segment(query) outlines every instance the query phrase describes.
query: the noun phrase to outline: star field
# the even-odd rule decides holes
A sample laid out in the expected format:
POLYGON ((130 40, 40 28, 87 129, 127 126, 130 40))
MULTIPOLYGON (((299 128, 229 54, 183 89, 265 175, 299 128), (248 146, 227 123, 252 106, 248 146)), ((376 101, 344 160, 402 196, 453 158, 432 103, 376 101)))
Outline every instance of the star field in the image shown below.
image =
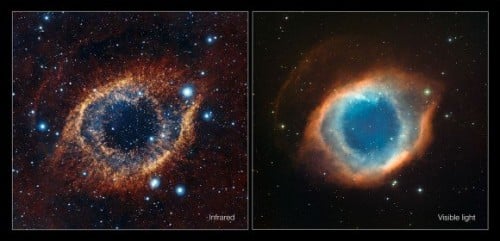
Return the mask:
POLYGON ((141 12, 118 13, 90 12, 14 12, 13 17, 13 130, 14 134, 13 175, 13 229, 242 229, 247 227, 247 105, 247 13, 243 12, 141 12), (236 215, 234 221, 210 221, 208 216, 215 215, 236 215))
POLYGON ((259 107, 254 109, 254 227, 259 229, 276 228, 326 229, 389 228, 404 229, 427 228, 485 228, 487 221, 487 101, 488 80, 487 75, 487 13, 444 13, 276 12, 260 12, 254 14, 254 106, 259 107), (471 222, 446 222, 439 219, 437 214, 472 214, 477 218, 471 222))

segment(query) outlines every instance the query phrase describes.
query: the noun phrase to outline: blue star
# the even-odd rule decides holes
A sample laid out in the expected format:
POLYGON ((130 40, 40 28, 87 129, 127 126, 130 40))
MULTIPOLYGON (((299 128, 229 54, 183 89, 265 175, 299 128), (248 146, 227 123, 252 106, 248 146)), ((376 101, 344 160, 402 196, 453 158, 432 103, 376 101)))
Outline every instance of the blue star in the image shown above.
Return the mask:
POLYGON ((217 36, 213 36, 209 35, 206 39, 206 41, 208 44, 212 44, 217 40, 217 36))
POLYGON ((46 15, 43 17, 45 21, 48 21, 50 17, 48 16, 50 15, 46 15))
POLYGON ((183 97, 188 98, 192 97, 194 94, 194 88, 191 86, 189 85, 184 86, 181 90, 181 93, 183 97))
POLYGON ((178 196, 184 196, 186 191, 186 190, 184 185, 177 185, 175 188, 175 192, 177 195, 178 196))
POLYGON ((47 130, 48 126, 45 122, 40 122, 38 125, 38 129, 39 131, 43 131, 47 130))
POLYGON ((160 179, 157 177, 153 178, 152 178, 149 183, 149 185, 151 189, 155 189, 159 187, 160 185, 160 179))
POLYGON ((203 113, 203 118, 206 122, 207 121, 211 120, 213 116, 213 112, 211 111, 207 111, 203 113))

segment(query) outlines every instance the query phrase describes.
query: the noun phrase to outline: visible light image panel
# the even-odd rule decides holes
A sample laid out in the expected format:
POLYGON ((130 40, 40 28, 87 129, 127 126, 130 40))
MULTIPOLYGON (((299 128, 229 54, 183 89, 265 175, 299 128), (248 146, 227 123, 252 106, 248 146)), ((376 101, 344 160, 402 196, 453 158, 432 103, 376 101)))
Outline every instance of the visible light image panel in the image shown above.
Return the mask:
POLYGON ((488 12, 372 12, 255 12, 253 25, 254 113, 254 200, 253 223, 255 229, 487 229, 488 119, 487 113, 488 89, 488 12))
POLYGON ((247 229, 247 161, 247 33, 247 12, 13 12, 13 229, 247 229))

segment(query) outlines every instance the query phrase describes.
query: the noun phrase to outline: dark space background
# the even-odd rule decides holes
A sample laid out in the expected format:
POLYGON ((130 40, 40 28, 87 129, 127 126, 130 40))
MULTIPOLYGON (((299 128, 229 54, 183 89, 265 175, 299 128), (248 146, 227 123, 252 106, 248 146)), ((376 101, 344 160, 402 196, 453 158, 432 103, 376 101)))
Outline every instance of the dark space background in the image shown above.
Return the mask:
MULTIPOLYGON (((346 228, 446 228, 487 228, 487 162, 488 44, 488 13, 325 13, 276 13, 256 12, 253 16, 253 134, 253 229, 290 229, 294 228, 315 229, 346 228), (383 53, 386 48, 403 52, 401 61, 407 68, 420 73, 442 83, 444 87, 438 108, 432 121, 434 138, 423 157, 412 161, 392 178, 398 182, 394 187, 390 182, 379 187, 367 189, 348 189, 329 183, 313 182, 306 172, 293 166, 293 162, 310 109, 301 104, 297 106, 297 112, 303 111, 303 115, 281 117, 289 121, 284 129, 274 115, 274 104, 280 88, 304 54, 319 42, 335 36, 353 36, 361 44, 377 42, 372 51, 383 53), (441 222, 437 217, 438 213, 451 214, 476 214, 476 222, 441 222)), ((314 99, 316 97, 297 95, 293 101, 314 99)))

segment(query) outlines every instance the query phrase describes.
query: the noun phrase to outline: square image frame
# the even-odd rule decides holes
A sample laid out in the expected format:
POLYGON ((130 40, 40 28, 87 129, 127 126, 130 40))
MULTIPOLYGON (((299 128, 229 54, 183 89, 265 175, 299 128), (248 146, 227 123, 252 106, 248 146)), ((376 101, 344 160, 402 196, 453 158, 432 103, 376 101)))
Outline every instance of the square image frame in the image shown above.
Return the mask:
POLYGON ((252 230, 490 230, 489 203, 490 192, 489 159, 489 46, 490 16, 488 11, 252 11, 252 18, 252 142, 252 230), (385 140, 369 141, 376 135, 369 131, 347 134, 345 125, 354 132, 364 125, 377 125, 388 135, 392 131, 414 129, 404 133, 410 137, 386 136, 391 141, 396 140, 398 144, 388 144, 384 150, 385 140), (396 101, 395 117, 402 113, 410 117, 396 118, 400 123, 391 121, 390 106, 385 109, 382 96, 396 101), (385 115, 367 117, 374 99, 385 115), (455 111, 453 104, 475 100, 478 104, 455 111), (466 78, 454 78, 464 71, 475 74, 466 78), (349 103, 360 103, 350 115, 349 103), (381 95, 370 101, 371 92, 381 95), (432 216, 425 214, 425 209, 434 210, 432 216), (462 130, 463 135, 453 134, 453 130, 462 130), (370 117, 382 122, 368 123, 370 117), (476 156, 474 148, 484 150, 476 156), (467 226, 471 220, 481 224, 467 226), (463 177, 468 181, 453 183, 463 177), (459 96, 467 96, 467 100, 461 100, 459 96), (476 26, 479 37, 474 36, 476 26), (477 111, 466 111, 478 107, 477 111), (419 123, 414 128, 411 123, 419 123))
POLYGON ((250 78, 249 27, 249 11, 46 11, 12 11, 12 106, 12 231, 55 230, 101 230, 106 231, 129 230, 248 230, 250 226, 249 197, 250 190, 249 131, 250 78), (226 216, 224 207, 232 209, 226 216), (16 19, 16 14, 26 14, 16 19))

